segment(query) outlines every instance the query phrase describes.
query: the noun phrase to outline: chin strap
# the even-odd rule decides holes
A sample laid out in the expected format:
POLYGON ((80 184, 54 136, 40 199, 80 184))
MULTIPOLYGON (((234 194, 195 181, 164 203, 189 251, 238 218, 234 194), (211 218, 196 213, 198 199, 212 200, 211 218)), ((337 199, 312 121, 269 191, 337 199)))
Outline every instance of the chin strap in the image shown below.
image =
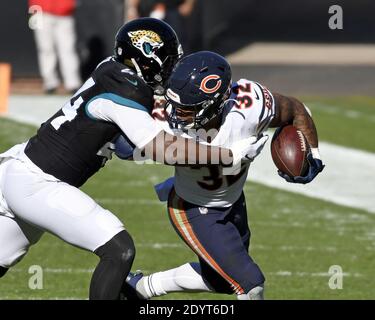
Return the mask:
POLYGON ((140 78, 144 79, 143 75, 140 68, 138 64, 133 57, 132 59, 131 57, 131 61, 135 68, 137 72, 137 74, 140 78))

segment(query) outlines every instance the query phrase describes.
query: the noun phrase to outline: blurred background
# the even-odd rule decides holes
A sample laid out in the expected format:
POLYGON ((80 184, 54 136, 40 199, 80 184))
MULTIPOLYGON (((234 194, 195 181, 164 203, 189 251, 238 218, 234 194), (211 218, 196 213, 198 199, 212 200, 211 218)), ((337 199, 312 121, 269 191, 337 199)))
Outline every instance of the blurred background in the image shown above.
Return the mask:
MULTIPOLYGON (((373 20, 375 5, 372 0, 327 0, 305 1, 287 0, 283 1, 261 0, 166 0, 162 1, 150 0, 75 0, 75 8, 72 12, 75 24, 76 41, 75 46, 79 62, 80 79, 86 79, 94 67, 104 58, 112 54, 114 36, 118 28, 126 21, 135 17, 149 15, 163 18, 174 27, 182 41, 186 53, 199 50, 212 50, 228 56, 234 67, 235 78, 243 76, 250 77, 282 91, 286 90, 291 93, 305 93, 314 92, 327 93, 348 90, 353 94, 363 92, 371 94, 373 88, 363 88, 364 81, 373 75, 375 32, 375 24, 373 20), (331 5, 340 5, 343 9, 344 24, 342 29, 331 30, 328 26, 328 20, 332 15, 327 12, 331 5), (349 71, 354 81, 349 81, 342 75, 349 71), (301 65, 308 66, 309 78, 306 77, 306 69, 301 70, 301 65), (359 71, 361 75, 361 87, 358 83, 359 71), (292 79, 281 82, 280 77, 292 79), (300 78, 305 78, 302 84, 300 78)), ((29 4, 34 1, 18 0, 16 5, 13 0, 3 0, 0 4, 0 37, 2 41, 0 52, 0 62, 11 63, 12 69, 13 90, 38 91, 40 87, 40 73, 38 63, 36 43, 29 19, 36 10, 29 10, 29 4)), ((65 37, 63 33, 55 37, 65 37)))
MULTIPOLYGON (((140 16, 151 16, 166 20, 176 30, 186 53, 201 50, 213 50, 227 57, 232 66, 234 80, 245 78, 262 83, 272 91, 297 97, 311 109, 320 139, 320 149, 326 168, 311 184, 295 186, 282 181, 277 174, 267 146, 252 166, 245 190, 252 236, 250 253, 265 273, 268 299, 375 299, 375 289, 375 119, 375 2, 371 0, 234 0, 21 0, 1 0, 0 5, 0 115, 0 152, 29 138, 41 123, 59 109, 102 59, 112 54, 116 30, 125 22, 140 16), (343 271, 343 288, 330 287, 331 266, 339 266, 343 271), (38 6, 43 6, 43 26, 39 25, 38 6)), ((177 266, 196 259, 176 235, 169 224, 163 204, 157 201, 152 186, 172 174, 172 169, 162 166, 146 166, 140 170, 135 164, 113 160, 82 188, 100 204, 117 214, 135 239, 137 254, 133 268, 148 273, 177 266)), ((0 299, 36 298, 61 299, 85 299, 96 257, 67 245, 50 235, 46 235, 30 252, 0 283, 0 299), (29 265, 40 264, 45 272, 45 290, 31 291, 27 286, 29 265)), ((174 294, 164 299, 236 299, 232 296, 202 294, 174 294)))

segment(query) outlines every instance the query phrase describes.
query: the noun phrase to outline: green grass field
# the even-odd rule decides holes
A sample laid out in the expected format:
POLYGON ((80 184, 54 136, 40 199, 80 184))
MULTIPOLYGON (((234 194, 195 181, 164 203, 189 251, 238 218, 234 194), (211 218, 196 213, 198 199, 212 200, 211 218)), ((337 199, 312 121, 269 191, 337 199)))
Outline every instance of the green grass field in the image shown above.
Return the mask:
MULTIPOLYGON (((375 299, 375 271, 375 215, 357 209, 353 209, 248 182, 245 187, 252 237, 250 252, 262 269, 266 277, 266 299, 375 299), (329 277, 328 270, 331 265, 340 265, 344 271, 343 290, 331 290, 328 285, 329 277)), ((141 167, 125 161, 113 160, 82 188, 103 206, 118 215, 134 238, 137 249, 137 254, 133 269, 140 269, 148 273, 170 268, 195 260, 195 256, 176 235, 169 223, 164 205, 158 202, 152 186, 173 173, 173 169, 160 165, 146 165, 141 167)), ((70 246, 53 236, 45 234, 39 243, 30 249, 30 253, 0 281, 0 299, 86 299, 92 270, 98 261, 97 256, 70 246), (28 282, 31 275, 28 271, 31 265, 40 265, 44 271, 44 288, 40 290, 29 290, 28 282)), ((304 100, 312 110, 322 140, 375 152, 375 140, 369 137, 374 133, 375 117, 375 98, 360 97, 320 99, 310 97, 304 100)), ((0 118, 0 151, 28 138, 35 132, 35 128, 0 118)), ((235 296, 201 293, 189 294, 172 294, 161 299, 235 299, 235 296)))

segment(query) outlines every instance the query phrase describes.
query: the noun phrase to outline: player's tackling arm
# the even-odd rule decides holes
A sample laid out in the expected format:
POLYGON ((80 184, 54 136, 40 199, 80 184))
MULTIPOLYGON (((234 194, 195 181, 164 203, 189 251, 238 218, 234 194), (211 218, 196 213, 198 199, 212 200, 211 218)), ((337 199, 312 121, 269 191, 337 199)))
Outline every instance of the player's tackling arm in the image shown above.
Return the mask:
MULTIPOLYGON (((194 140, 171 135, 162 130, 162 129, 153 118, 138 105, 138 108, 129 107, 106 99, 96 99, 87 106, 86 111, 90 117, 95 119, 114 122, 121 129, 123 133, 132 144, 140 150, 144 149, 145 157, 169 165, 206 164, 217 164, 225 166, 236 166, 248 152, 250 143, 246 139, 237 141, 233 143, 230 149, 211 146, 198 143, 194 140)), ((124 155, 127 151, 128 147, 124 147, 124 155)), ((116 141, 115 146, 119 146, 116 141)), ((126 158, 126 156, 120 158, 126 158)))
POLYGON ((274 118, 270 123, 270 127, 279 127, 288 124, 292 124, 303 133, 310 146, 311 151, 308 156, 308 160, 310 165, 308 172, 304 177, 294 177, 292 178, 285 174, 279 172, 279 175, 289 182, 305 184, 311 182, 324 168, 318 149, 318 136, 316 128, 310 113, 305 105, 295 98, 288 97, 275 93, 273 95, 275 100, 276 114, 274 118))
POLYGON ((202 165, 211 164, 219 164, 225 166, 229 166, 233 164, 233 154, 231 149, 222 148, 198 143, 194 140, 172 135, 164 131, 160 131, 157 136, 144 147, 146 151, 146 157, 150 158, 155 161, 170 165, 202 164, 202 165))

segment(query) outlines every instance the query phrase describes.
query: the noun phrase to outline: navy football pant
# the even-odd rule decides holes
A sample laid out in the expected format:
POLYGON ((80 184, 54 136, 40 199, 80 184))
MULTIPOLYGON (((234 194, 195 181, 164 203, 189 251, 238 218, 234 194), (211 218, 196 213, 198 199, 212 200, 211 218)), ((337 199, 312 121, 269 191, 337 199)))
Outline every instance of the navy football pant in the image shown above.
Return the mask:
POLYGON ((242 294, 246 293, 255 287, 262 284, 265 280, 264 276, 258 266, 249 255, 248 252, 250 237, 250 231, 248 226, 246 206, 244 194, 229 208, 208 208, 199 206, 185 201, 181 198, 172 190, 169 196, 168 203, 168 211, 170 220, 176 231, 188 246, 196 253, 199 258, 201 268, 202 276, 207 283, 217 292, 242 294))

